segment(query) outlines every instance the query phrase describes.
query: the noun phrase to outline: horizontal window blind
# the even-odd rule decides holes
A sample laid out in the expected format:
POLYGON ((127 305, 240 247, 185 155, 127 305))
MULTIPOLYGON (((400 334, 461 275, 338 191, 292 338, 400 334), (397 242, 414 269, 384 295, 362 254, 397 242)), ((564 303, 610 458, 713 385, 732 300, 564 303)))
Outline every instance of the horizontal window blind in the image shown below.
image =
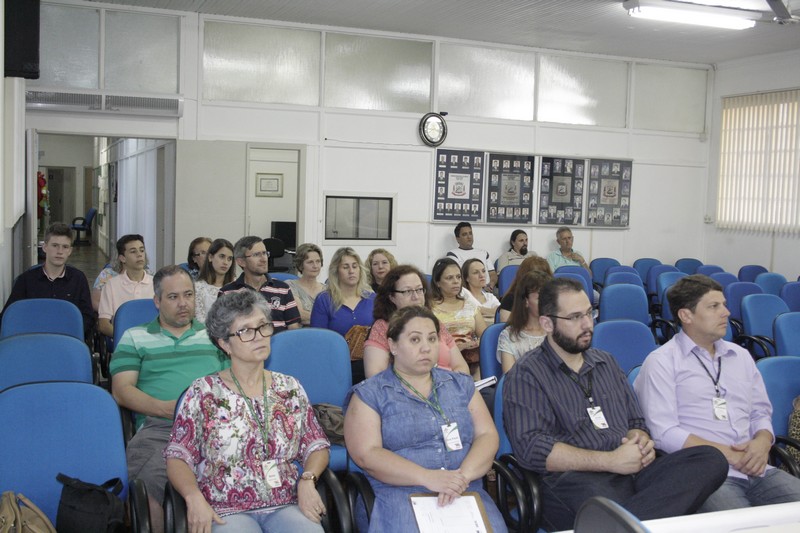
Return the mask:
POLYGON ((717 214, 717 225, 722 228, 793 233, 800 233, 800 89, 723 98, 720 169, 717 214))

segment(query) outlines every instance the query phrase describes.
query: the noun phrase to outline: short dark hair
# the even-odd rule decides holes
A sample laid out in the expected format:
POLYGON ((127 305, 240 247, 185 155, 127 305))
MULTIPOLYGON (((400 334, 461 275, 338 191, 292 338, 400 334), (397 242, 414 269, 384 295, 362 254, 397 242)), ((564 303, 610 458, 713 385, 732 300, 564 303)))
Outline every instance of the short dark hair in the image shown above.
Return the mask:
POLYGON ((539 291, 539 310, 540 316, 550 316, 554 321, 553 315, 558 315, 559 305, 558 307, 560 294, 568 292, 584 292, 583 285, 577 280, 570 278, 563 277, 561 278, 555 278, 545 284, 539 291))
POLYGON ((699 274, 695 274, 684 277, 680 279, 667 290, 667 297, 669 306, 675 320, 681 325, 680 319, 678 315, 678 311, 684 308, 694 312, 698 303, 706 293, 713 291, 723 292, 723 288, 718 282, 707 276, 699 274))
POLYGON ((246 236, 241 238, 235 243, 233 251, 235 259, 244 258, 246 254, 246 252, 251 250, 254 245, 258 243, 263 241, 260 237, 256 236, 246 236))
POLYGON ((127 244, 132 242, 139 241, 144 245, 145 244, 144 239, 142 235, 136 234, 126 234, 119 238, 116 243, 116 248, 119 255, 124 255, 127 244))
POLYGON ((517 237, 521 234, 526 234, 525 230, 519 229, 515 229, 511 234, 509 241, 510 246, 509 251, 513 250, 513 244, 517 237))
POLYGON ((471 229, 472 227, 470 223, 468 222, 460 222, 455 226, 454 233, 456 238, 459 238, 460 236, 461 229, 467 227, 471 229))
POLYGON ((162 288, 161 286, 164 279, 176 275, 186 275, 191 282, 194 289, 194 280, 189 273, 185 269, 178 265, 167 265, 157 271, 153 278, 153 289, 155 297, 160 301, 162 293, 162 288))
POLYGON ((400 278, 406 275, 413 274, 418 275, 425 291, 424 300, 425 307, 431 308, 430 292, 424 275, 414 265, 398 265, 390 270, 377 290, 373 310, 373 316, 375 320, 383 319, 388 322, 393 313, 398 310, 396 306, 391 300, 390 297, 395 289, 395 285, 400 278))
POLYGON ((430 309, 422 306, 410 306, 398 310, 392 315, 389 321, 387 332, 387 339, 391 339, 396 342, 404 329, 408 322, 415 318, 426 318, 432 320, 437 334, 440 328, 440 323, 438 319, 430 309))
POLYGON ((442 300, 443 296, 441 290, 436 283, 440 280, 445 269, 451 266, 454 266, 460 270, 458 263, 452 258, 445 257, 445 258, 438 259, 434 265, 432 272, 431 285, 431 295, 434 300, 442 300))
POLYGON ((46 230, 44 236, 44 242, 47 243, 51 237, 55 236, 59 236, 68 237, 71 243, 74 239, 74 234, 70 226, 61 222, 57 222, 50 225, 46 230))

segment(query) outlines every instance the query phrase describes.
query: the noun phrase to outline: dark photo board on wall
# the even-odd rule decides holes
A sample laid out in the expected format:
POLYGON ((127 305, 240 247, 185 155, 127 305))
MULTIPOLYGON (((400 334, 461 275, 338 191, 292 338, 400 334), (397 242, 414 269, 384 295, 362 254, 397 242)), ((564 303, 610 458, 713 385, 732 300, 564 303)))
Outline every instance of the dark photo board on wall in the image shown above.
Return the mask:
POLYGON ((548 156, 542 156, 541 161, 538 219, 538 224, 550 224, 562 226, 578 226, 582 224, 582 212, 583 206, 586 163, 585 159, 578 159, 548 156))
POLYGON ((457 220, 476 221, 482 218, 483 171, 485 153, 478 151, 470 151, 437 149, 436 172, 434 183, 434 220, 457 220))
POLYGON ((589 159, 589 188, 587 200, 587 226, 594 227, 628 227, 630 223, 630 207, 632 172, 632 160, 603 159, 589 159))
POLYGON ((488 157, 487 182, 487 210, 486 221, 492 223, 527 224, 532 222, 534 187, 534 166, 535 156, 529 155, 490 153, 488 157))

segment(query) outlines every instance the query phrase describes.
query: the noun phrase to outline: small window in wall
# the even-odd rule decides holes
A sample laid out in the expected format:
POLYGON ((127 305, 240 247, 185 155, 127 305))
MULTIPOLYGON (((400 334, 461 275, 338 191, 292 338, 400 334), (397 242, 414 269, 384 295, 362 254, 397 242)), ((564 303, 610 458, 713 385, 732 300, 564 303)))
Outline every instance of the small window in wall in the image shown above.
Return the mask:
POLYGON ((325 238, 329 240, 389 240, 393 239, 392 230, 392 220, 393 198, 387 197, 333 196, 328 195, 326 199, 325 220, 325 238))

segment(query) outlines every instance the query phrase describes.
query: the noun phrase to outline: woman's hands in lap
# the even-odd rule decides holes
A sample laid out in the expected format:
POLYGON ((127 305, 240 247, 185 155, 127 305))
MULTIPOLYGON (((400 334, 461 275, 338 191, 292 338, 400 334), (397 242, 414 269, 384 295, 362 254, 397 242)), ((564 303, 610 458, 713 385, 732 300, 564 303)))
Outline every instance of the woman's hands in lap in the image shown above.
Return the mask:
POLYGON ((221 525, 225 523, 223 519, 214 511, 199 491, 196 494, 186 499, 187 509, 187 519, 190 533, 210 533, 212 526, 212 521, 221 525))
POLYGON ((297 486, 298 500, 298 505, 303 514, 310 520, 315 523, 320 523, 321 517, 326 511, 325 507, 313 483, 300 481, 297 486))
POLYGON ((462 473, 460 469, 455 470, 427 470, 427 479, 424 485, 427 489, 439 493, 438 502, 441 507, 452 503, 455 498, 460 496, 466 489, 469 483, 467 479, 462 473))

